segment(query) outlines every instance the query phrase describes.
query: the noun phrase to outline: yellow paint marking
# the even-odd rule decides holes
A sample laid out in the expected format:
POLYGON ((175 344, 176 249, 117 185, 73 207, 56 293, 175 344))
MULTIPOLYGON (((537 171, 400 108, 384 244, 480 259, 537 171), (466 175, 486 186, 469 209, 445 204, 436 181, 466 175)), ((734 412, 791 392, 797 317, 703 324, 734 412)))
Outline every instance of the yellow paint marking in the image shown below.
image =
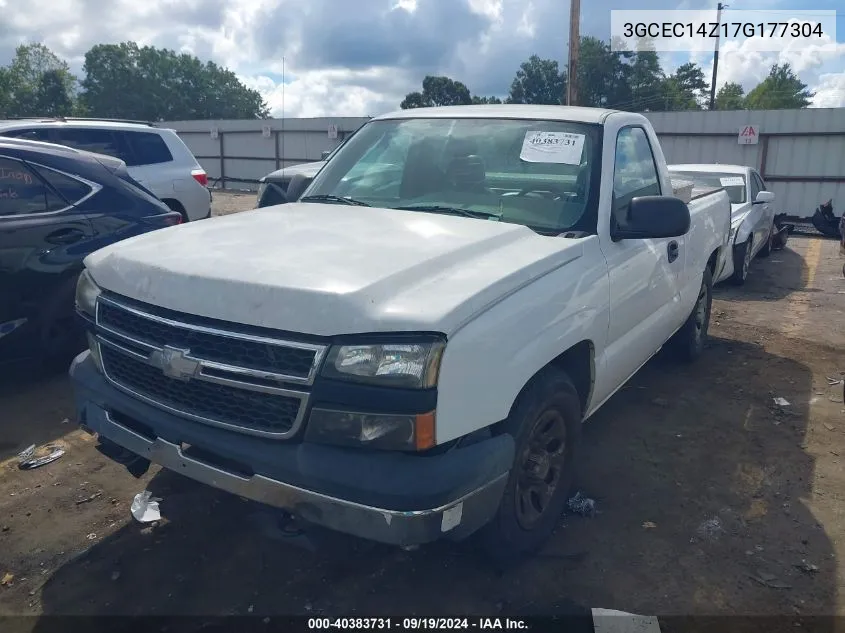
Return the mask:
POLYGON ((803 257, 806 268, 802 276, 803 288, 788 297, 784 318, 784 325, 783 330, 785 334, 790 335, 798 332, 804 323, 804 319, 810 307, 810 297, 804 293, 804 289, 812 288, 821 259, 823 241, 819 239, 810 239, 806 252, 803 257))

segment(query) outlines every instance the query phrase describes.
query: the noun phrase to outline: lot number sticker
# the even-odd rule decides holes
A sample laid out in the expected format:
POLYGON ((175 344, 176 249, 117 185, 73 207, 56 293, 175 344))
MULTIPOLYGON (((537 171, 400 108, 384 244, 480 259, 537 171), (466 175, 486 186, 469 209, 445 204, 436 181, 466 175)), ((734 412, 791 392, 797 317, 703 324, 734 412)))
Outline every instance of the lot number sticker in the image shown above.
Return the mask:
POLYGON ((520 159, 527 162, 580 165, 585 136, 581 134, 565 133, 560 132, 528 131, 525 136, 520 155, 520 159))
POLYGON ((743 186, 745 185, 744 181, 742 177, 720 177, 720 182, 723 187, 739 186, 743 186))

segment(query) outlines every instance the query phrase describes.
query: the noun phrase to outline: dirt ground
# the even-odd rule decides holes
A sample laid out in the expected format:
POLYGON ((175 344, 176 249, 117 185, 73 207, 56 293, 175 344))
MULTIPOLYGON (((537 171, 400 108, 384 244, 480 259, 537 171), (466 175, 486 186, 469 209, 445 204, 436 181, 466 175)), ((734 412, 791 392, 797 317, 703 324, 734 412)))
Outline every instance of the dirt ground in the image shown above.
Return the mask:
MULTIPOLYGON (((546 551, 513 571, 497 575, 469 546, 443 543, 408 552, 336 535, 318 535, 312 540, 290 539, 273 530, 269 516, 257 506, 154 468, 139 481, 95 451, 93 440, 74 428, 72 391, 64 375, 7 383, 0 393, 0 614, 321 615, 550 614, 570 603, 648 614, 845 614, 845 504, 845 412, 841 384, 830 387, 828 378, 841 379, 845 370, 845 283, 835 241, 792 237, 787 248, 753 263, 748 284, 742 289, 717 288, 709 349, 697 365, 681 368, 659 357, 651 362, 587 424, 581 490, 598 503, 595 517, 564 516, 546 551), (68 450, 62 459, 34 471, 19 471, 15 454, 27 445, 58 441, 68 450), (128 508, 133 495, 147 487, 162 498, 163 522, 146 528, 132 519, 128 508)), ((214 193, 218 213, 252 207, 254 197, 214 193)), ((43 619, 27 618, 18 623, 27 630, 41 630, 43 619)))

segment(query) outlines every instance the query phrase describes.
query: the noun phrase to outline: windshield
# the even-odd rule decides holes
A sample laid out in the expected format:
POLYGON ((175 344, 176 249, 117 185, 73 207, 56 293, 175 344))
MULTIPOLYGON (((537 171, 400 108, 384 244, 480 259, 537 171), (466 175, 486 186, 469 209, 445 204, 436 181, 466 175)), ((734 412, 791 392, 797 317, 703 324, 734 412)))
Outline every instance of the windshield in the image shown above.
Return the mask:
POLYGON ((574 122, 535 120, 422 118, 374 121, 363 126, 324 167, 300 199, 343 204, 345 199, 370 206, 450 214, 522 224, 541 232, 561 232, 567 230, 595 231, 595 221, 587 210, 596 205, 598 178, 593 169, 600 131, 600 127, 574 122))
POLYGON ((745 203, 747 199, 746 188, 746 180, 744 174, 732 173, 696 172, 676 171, 672 170, 670 175, 678 175, 693 181, 696 186, 703 187, 725 188, 732 204, 740 204, 745 203))

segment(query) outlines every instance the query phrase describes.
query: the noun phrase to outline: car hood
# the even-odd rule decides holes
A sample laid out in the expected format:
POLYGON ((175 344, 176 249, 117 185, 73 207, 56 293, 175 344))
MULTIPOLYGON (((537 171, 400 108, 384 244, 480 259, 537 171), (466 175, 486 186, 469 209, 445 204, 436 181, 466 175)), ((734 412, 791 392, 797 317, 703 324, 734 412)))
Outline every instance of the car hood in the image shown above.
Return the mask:
POLYGON ((264 177, 263 181, 286 181, 291 179, 295 174, 301 174, 307 177, 314 177, 326 163, 325 161, 319 161, 317 162, 303 163, 274 171, 264 177))
POLYGON ((409 331, 454 332, 476 315, 537 278, 580 257, 584 240, 542 236, 520 225, 427 213, 330 204, 290 203, 281 208, 269 207, 169 228, 125 240, 90 254, 84 261, 96 283, 109 291, 158 306, 201 316, 257 326, 316 335, 409 331))

